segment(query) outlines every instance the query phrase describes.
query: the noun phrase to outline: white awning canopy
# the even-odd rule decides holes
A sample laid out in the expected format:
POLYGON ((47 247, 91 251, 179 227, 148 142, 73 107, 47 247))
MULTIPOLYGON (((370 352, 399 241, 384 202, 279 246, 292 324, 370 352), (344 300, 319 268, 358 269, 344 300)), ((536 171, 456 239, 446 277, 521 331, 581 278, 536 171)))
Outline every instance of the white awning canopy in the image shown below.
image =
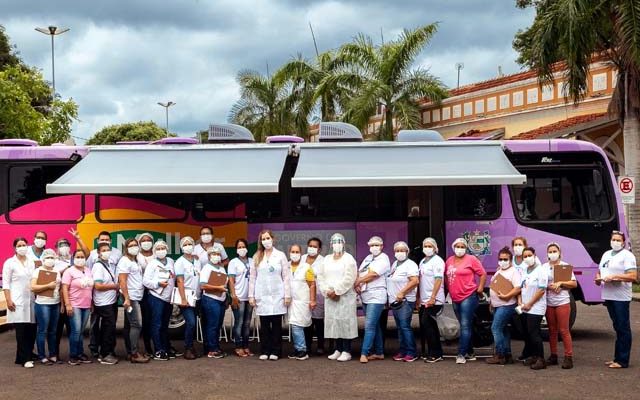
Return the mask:
POLYGON ((49 194, 123 194, 146 193, 277 193, 289 145, 251 146, 224 146, 216 147, 195 145, 187 147, 161 147, 141 146, 93 148, 85 158, 52 184, 48 184, 46 189, 49 194))
POLYGON ((433 142, 429 143, 396 143, 337 146, 305 146, 301 148, 299 161, 295 175, 292 180, 292 187, 357 187, 380 186, 431 186, 521 184, 526 183, 526 177, 518 172, 507 158, 500 142, 433 142))

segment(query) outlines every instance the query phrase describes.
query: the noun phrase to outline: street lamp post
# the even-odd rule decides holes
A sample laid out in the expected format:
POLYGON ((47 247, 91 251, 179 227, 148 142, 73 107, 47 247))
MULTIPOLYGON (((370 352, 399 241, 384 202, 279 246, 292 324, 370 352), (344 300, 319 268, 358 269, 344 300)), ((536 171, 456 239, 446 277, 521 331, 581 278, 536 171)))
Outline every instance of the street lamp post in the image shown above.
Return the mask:
POLYGON ((56 93, 55 78, 55 69, 54 46, 54 38, 56 35, 60 35, 70 30, 70 28, 59 28, 55 26, 50 26, 46 28, 42 28, 36 27, 35 30, 42 33, 51 36, 51 43, 52 65, 52 78, 53 96, 55 97, 56 93))
POLYGON ((167 138, 169 135, 169 112, 168 114, 169 107, 170 107, 176 104, 176 103, 172 101, 168 101, 167 103, 158 102, 157 104, 165 108, 166 118, 166 132, 167 138))
POLYGON ((460 62, 457 62, 455 66, 457 70, 457 88, 459 88, 460 84, 460 72, 464 67, 464 63, 460 62))

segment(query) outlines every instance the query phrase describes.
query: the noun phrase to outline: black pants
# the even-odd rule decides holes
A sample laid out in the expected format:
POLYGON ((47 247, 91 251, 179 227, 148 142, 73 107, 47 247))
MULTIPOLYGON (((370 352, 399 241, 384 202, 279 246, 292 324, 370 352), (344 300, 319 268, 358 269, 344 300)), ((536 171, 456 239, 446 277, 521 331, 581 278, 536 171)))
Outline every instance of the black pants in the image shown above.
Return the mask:
POLYGON ((90 315, 89 326, 90 324, 90 335, 89 348, 92 355, 98 354, 99 350, 101 346, 100 337, 100 322, 97 314, 94 309, 90 315))
POLYGON ((526 313, 528 314, 522 314, 525 328, 525 346, 523 352, 524 357, 537 357, 544 358, 543 340, 541 334, 541 327, 542 315, 536 315, 526 313))
POLYGON ((380 318, 379 322, 381 329, 382 333, 383 349, 387 348, 386 347, 385 345, 386 341, 387 331, 388 322, 389 308, 385 307, 382 312, 380 318))
POLYGON ((23 365, 25 363, 32 360, 33 349, 34 347, 36 335, 36 324, 32 323, 13 323, 15 330, 17 346, 15 364, 23 365))
POLYGON ((63 334, 63 330, 66 326, 66 333, 68 337, 70 335, 71 329, 69 318, 65 311, 59 315, 57 328, 56 333, 56 337, 58 352, 58 357, 60 360, 60 345, 63 334))
POLYGON ((320 318, 312 318, 312 322, 310 326, 304 329, 305 333, 305 338, 307 350, 310 354, 313 340, 313 336, 317 336, 317 350, 324 350, 324 319, 320 318))
POLYGON ((154 354, 154 349, 151 342, 152 338, 151 329, 151 313, 148 301, 149 294, 147 289, 145 288, 142 301, 140 302, 142 321, 142 326, 141 335, 143 339, 144 344, 145 352, 149 354, 154 354))
POLYGON ((261 354, 266 355, 275 355, 279 357, 281 356, 282 346, 282 319, 283 315, 270 315, 268 316, 260 316, 260 324, 261 354))
POLYGON ((422 305, 419 310, 419 315, 421 348, 422 354, 431 357, 436 357, 434 358, 442 357, 443 353, 440 337, 439 328, 436 319, 436 317, 442 308, 442 305, 433 305, 433 306, 426 308, 422 305), (428 351, 425 351, 425 340, 428 346, 428 351))
POLYGON ((99 330, 96 336, 99 346, 96 350, 102 357, 115 353, 116 334, 117 304, 111 304, 113 305, 98 306, 94 306, 94 314, 96 314, 96 325, 99 326, 99 330))
POLYGON ((341 339, 339 338, 335 340, 336 342, 336 350, 342 353, 343 352, 351 353, 351 349, 352 339, 341 339))

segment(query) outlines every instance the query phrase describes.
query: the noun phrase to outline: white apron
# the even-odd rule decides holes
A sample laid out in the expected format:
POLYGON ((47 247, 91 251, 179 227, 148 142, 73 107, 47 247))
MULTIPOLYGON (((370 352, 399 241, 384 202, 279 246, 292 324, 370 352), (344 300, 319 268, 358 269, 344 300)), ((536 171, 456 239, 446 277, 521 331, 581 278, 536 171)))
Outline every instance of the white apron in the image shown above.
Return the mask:
POLYGON ((292 297, 292 301, 289 310, 288 320, 290 324, 302 327, 307 327, 311 325, 311 310, 309 306, 310 300, 310 289, 306 280, 307 271, 311 268, 307 263, 301 263, 292 275, 291 287, 292 297))
POLYGON ((255 287, 256 314, 260 316, 279 315, 287 314, 287 309, 284 303, 285 292, 284 287, 284 282, 282 276, 282 266, 273 256, 263 260, 256 268, 257 273, 255 287))
POLYGON ((28 258, 25 266, 14 256, 5 263, 3 268, 8 270, 3 272, 4 277, 9 279, 3 281, 4 288, 10 289, 11 298, 15 305, 15 311, 11 311, 7 310, 6 314, 8 323, 35 323, 35 314, 34 309, 35 297, 31 289, 31 280, 35 266, 33 260, 28 258))
POLYGON ((337 301, 326 298, 325 303, 325 338, 333 338, 350 339, 357 338, 358 334, 358 328, 356 294, 352 287, 356 279, 357 269, 356 262, 350 254, 344 253, 340 259, 334 261, 333 256, 325 257, 318 276, 318 284, 323 293, 333 290, 340 296, 337 301))

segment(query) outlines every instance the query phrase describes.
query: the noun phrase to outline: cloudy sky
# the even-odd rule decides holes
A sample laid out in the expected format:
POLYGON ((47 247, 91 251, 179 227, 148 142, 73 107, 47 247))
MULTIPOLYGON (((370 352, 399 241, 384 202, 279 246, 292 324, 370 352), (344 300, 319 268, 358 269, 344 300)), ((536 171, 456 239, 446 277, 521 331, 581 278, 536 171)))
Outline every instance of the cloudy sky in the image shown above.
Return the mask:
POLYGON ((359 32, 367 33, 377 41, 394 39, 402 29, 439 21, 439 30, 432 42, 418 58, 416 64, 428 68, 451 88, 456 86, 456 62, 464 62, 461 85, 495 77, 500 64, 506 74, 519 71, 511 44, 516 31, 528 26, 533 19, 533 12, 516 9, 513 0, 401 0, 394 1, 318 0, 94 0, 0 0, 0 22, 26 62, 42 69, 46 79, 51 79, 50 40, 33 29, 50 25, 72 28, 69 32, 56 38, 56 87, 63 98, 72 97, 79 104, 80 120, 74 127, 74 137, 87 138, 105 125, 151 119, 164 127, 164 109, 155 103, 172 100, 177 103, 170 111, 170 129, 182 135, 192 135, 212 122, 224 122, 232 105, 239 97, 235 76, 240 69, 252 69, 265 73, 268 67, 271 72, 284 62, 300 53, 309 58, 315 54, 308 24, 313 26, 320 50, 336 48, 350 40, 359 32))

